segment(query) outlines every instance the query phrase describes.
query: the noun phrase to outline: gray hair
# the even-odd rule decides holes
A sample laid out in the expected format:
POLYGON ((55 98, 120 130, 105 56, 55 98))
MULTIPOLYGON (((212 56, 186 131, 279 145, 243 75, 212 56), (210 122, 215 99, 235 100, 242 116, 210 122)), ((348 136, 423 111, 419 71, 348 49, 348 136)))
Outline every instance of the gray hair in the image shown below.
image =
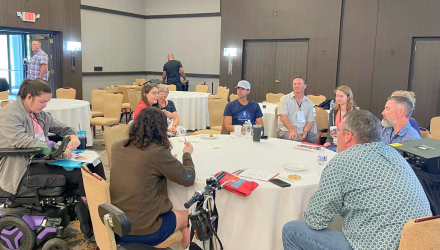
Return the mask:
POLYGON ((354 111, 347 112, 343 119, 344 123, 344 131, 351 132, 354 136, 359 144, 375 142, 382 142, 382 126, 380 120, 370 112, 365 110, 352 110, 354 111))
POLYGON ((405 116, 408 120, 410 118, 414 109, 414 108, 413 104, 410 99, 402 96, 392 96, 387 99, 389 100, 394 100, 394 103, 398 105, 402 106, 405 112, 405 116))
POLYGON ((161 91, 168 90, 168 88, 166 84, 159 84, 158 86, 157 84, 158 91, 161 91))
POLYGON ((298 79, 301 79, 305 85, 306 84, 307 84, 305 79, 300 76, 296 77, 292 80, 298 79))
POLYGON ((36 42, 40 45, 38 46, 41 46, 41 42, 37 40, 33 40, 32 42, 36 42))

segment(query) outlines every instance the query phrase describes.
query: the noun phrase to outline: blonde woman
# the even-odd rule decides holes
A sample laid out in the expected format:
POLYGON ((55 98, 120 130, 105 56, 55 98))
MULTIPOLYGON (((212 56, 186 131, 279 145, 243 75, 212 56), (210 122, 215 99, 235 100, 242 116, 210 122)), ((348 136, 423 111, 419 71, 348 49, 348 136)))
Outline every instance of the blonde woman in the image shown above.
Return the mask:
MULTIPOLYGON (((359 109, 354 105, 356 105, 354 101, 352 90, 347 86, 343 85, 336 88, 335 93, 335 105, 331 111, 330 109, 328 125, 328 130, 331 134, 330 127, 334 126, 338 126, 347 112, 359 109)), ((333 143, 333 139, 328 132, 328 136, 324 145, 328 149, 336 152, 337 146, 333 143)))
MULTIPOLYGON (((405 97, 409 99, 413 105, 413 109, 415 109, 415 101, 416 103, 415 93, 411 91, 407 91, 399 90, 398 91, 394 91, 391 96, 400 96, 405 97)), ((409 121, 411 125, 418 133, 420 136, 420 130, 419 126, 417 122, 414 118, 410 117, 409 121)))
POLYGON ((186 133, 185 129, 183 127, 179 126, 179 116, 178 116, 176 108, 173 102, 173 101, 165 99, 168 97, 169 91, 167 85, 163 84, 162 84, 157 85, 157 86, 159 93, 158 99, 156 104, 152 105, 159 108, 167 115, 168 119, 168 127, 167 131, 169 136, 174 136, 178 135, 182 133, 186 133))

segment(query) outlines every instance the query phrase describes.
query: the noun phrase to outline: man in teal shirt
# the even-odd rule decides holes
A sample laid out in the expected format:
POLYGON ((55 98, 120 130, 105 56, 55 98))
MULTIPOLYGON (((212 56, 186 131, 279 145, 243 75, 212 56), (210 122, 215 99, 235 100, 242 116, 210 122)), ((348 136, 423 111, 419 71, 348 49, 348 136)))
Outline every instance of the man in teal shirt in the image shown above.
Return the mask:
POLYGON ((419 181, 410 166, 396 150, 382 142, 382 127, 379 119, 366 110, 356 110, 347 113, 338 127, 338 154, 331 160, 322 173, 321 179, 318 189, 311 198, 307 210, 304 215, 305 221, 292 221, 286 224, 283 229, 283 244, 285 250, 302 249, 336 249, 340 250, 349 249, 376 249, 398 249, 402 229, 405 223, 416 218, 432 215, 429 202, 419 181), (326 228, 336 214, 340 214, 343 218, 343 233, 326 228))

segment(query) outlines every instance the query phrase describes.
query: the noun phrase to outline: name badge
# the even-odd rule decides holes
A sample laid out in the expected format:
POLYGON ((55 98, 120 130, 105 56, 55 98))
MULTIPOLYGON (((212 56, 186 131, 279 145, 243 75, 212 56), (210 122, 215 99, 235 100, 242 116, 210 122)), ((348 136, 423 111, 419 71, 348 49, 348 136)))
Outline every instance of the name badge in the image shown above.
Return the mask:
POLYGON ((298 122, 304 123, 305 122, 306 122, 305 118, 304 111, 297 111, 297 118, 298 122))
POLYGON ((37 136, 36 134, 36 139, 37 137, 40 141, 45 142, 46 140, 45 135, 43 134, 38 134, 37 136))

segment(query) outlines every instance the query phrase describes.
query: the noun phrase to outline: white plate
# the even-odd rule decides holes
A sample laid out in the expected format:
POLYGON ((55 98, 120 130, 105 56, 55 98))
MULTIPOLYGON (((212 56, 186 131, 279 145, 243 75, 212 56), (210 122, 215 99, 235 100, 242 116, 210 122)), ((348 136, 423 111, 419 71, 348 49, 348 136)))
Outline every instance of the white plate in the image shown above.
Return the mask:
POLYGON ((204 139, 216 139, 217 138, 216 134, 213 134, 213 137, 210 137, 210 134, 201 134, 198 136, 204 139))
POLYGON ((283 164, 283 166, 286 170, 287 169, 293 171, 302 171, 307 169, 307 166, 303 165, 305 164, 293 163, 287 163, 283 164))

